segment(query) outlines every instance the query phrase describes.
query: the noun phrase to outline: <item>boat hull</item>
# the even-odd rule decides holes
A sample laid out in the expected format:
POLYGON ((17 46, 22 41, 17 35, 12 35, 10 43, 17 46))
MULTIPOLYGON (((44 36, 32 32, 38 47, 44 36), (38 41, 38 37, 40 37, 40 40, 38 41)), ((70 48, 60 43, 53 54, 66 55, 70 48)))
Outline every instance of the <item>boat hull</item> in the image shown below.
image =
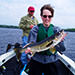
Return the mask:
MULTIPOLYGON (((2 66, 5 66, 7 68, 3 72, 1 72, 2 73, 2 75, 10 75, 11 74, 11 75, 20 75, 21 68, 19 68, 19 63, 17 62, 17 60, 16 60, 16 56, 15 56, 6 62, 6 63, 4 63, 2 66)), ((61 62, 61 60, 56 61, 57 71, 58 71, 58 75, 73 75, 73 73, 61 62)), ((0 71, 1 71, 1 70, 0 71)))

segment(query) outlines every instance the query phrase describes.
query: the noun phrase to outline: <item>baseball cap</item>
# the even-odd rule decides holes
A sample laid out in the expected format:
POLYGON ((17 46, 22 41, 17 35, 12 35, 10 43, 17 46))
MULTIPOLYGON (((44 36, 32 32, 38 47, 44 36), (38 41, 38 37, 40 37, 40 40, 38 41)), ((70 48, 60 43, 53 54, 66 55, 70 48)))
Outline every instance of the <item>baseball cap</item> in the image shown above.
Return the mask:
POLYGON ((28 9, 28 11, 35 11, 35 8, 32 6, 31 5, 28 9))

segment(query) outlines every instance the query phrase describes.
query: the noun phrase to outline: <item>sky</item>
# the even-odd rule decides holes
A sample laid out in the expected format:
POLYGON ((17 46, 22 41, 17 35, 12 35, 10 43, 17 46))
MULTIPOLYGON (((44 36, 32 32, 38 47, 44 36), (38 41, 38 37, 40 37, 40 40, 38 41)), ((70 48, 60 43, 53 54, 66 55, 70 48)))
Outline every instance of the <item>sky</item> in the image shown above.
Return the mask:
POLYGON ((10 25, 19 26, 19 24, 21 17, 25 16, 25 14, 26 16, 28 12, 27 11, 28 7, 30 6, 34 6, 35 8, 35 14, 34 14, 38 20, 40 24, 42 21, 41 20, 40 13, 40 9, 43 5, 47 4, 51 4, 51 5, 54 9, 55 10, 54 15, 54 16, 51 23, 55 25, 56 26, 58 26, 62 28, 75 28, 75 0, 0 0, 0 25, 10 25))

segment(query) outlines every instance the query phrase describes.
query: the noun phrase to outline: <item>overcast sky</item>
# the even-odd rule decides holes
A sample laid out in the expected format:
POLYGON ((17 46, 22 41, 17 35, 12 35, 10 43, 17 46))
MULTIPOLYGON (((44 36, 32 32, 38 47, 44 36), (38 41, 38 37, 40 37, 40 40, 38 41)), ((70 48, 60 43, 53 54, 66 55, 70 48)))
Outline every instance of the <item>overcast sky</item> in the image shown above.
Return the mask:
POLYGON ((9 25, 17 25, 18 27, 19 23, 21 17, 26 15, 27 13, 27 8, 30 6, 34 6, 36 11, 35 10, 35 14, 34 14, 37 18, 39 21, 40 22, 41 22, 40 15, 40 8, 45 4, 51 4, 55 11, 54 17, 52 21, 53 24, 62 28, 75 28, 75 0, 0 0, 0 24, 2 24, 6 25, 4 24, 9 25))

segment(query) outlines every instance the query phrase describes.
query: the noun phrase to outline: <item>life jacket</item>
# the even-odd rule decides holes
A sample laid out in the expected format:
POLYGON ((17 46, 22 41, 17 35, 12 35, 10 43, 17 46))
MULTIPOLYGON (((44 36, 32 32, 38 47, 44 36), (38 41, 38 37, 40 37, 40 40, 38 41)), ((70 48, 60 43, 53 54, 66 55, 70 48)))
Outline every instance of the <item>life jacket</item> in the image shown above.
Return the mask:
MULTIPOLYGON (((48 37, 52 36, 54 33, 53 28, 53 24, 50 24, 50 25, 47 31, 46 30, 44 26, 42 25, 44 24, 38 24, 39 29, 38 32, 37 38, 37 42, 39 42, 43 40, 48 37)), ((40 52, 40 54, 47 55, 51 55, 52 53, 49 48, 48 50, 40 52)))

